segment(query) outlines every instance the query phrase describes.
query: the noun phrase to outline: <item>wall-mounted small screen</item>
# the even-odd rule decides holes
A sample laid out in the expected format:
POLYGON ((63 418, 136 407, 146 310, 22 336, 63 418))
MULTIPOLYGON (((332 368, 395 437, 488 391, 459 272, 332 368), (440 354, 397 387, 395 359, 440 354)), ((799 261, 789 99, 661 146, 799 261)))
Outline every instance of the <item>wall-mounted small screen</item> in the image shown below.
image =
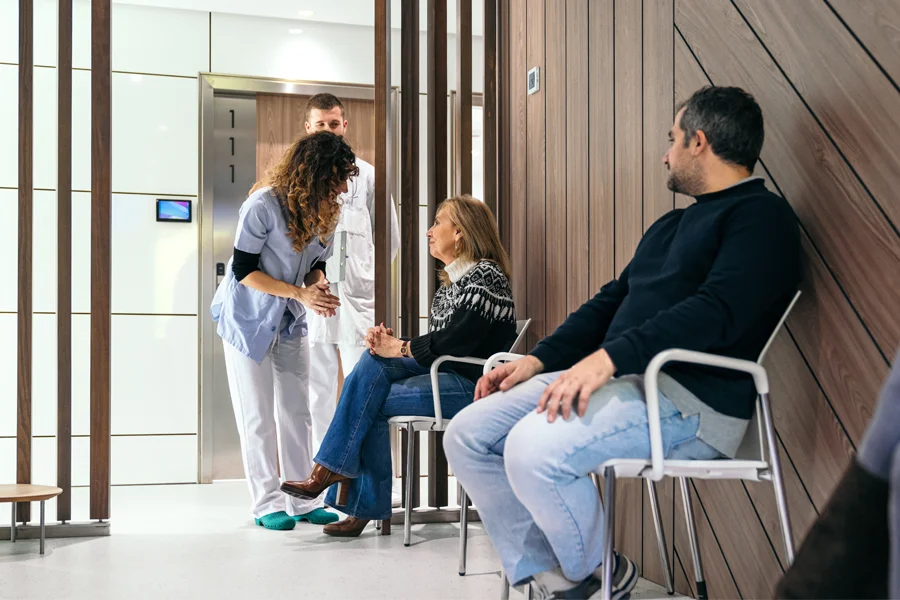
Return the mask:
POLYGON ((188 200, 170 200, 158 199, 156 205, 156 220, 159 222, 180 222, 189 223, 192 219, 192 201, 188 200))

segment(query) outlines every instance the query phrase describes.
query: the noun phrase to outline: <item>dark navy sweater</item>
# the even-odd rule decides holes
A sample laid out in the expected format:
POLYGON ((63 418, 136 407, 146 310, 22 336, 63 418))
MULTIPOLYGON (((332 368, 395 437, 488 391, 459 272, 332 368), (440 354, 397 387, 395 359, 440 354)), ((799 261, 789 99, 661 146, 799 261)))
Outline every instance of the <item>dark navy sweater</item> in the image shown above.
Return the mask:
MULTIPOLYGON (((788 202, 767 190, 762 179, 750 179, 730 188, 697 197, 694 205, 665 214, 646 231, 628 267, 575 312, 551 335, 540 342, 531 353, 543 362, 546 371, 564 370, 603 347, 617 368, 616 376, 643 373, 653 357, 664 349, 681 348, 755 361, 797 289, 802 274, 799 225, 788 202)), ((727 370, 672 362, 663 369, 707 405, 725 415, 748 420, 753 414, 756 394, 750 377, 727 370)))

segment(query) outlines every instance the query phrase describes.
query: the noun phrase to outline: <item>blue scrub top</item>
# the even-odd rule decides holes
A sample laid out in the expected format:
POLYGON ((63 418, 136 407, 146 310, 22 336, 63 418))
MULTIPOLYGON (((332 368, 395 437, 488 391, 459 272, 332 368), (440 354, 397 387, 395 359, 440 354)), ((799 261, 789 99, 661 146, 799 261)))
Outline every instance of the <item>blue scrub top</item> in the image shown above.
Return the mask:
MULTIPOLYGON (((298 301, 265 294, 242 284, 235 278, 232 269, 233 256, 227 265, 225 278, 216 291, 210 310, 214 322, 218 322, 217 333, 222 339, 256 362, 261 362, 279 330, 287 324, 283 335, 307 335, 306 308, 298 301)), ((260 255, 260 270, 275 279, 300 286, 314 263, 330 258, 332 252, 333 234, 324 245, 315 236, 301 253, 292 248, 292 239, 288 236, 287 221, 281 202, 271 188, 263 188, 251 194, 241 207, 234 247, 244 252, 260 255)))

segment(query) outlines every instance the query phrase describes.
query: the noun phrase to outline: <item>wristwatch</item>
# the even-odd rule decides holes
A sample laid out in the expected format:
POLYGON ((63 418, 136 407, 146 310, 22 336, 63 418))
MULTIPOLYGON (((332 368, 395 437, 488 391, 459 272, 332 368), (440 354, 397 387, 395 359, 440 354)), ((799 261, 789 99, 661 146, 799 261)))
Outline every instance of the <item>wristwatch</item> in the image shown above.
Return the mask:
POLYGON ((410 357, 409 342, 403 342, 400 349, 400 353, 402 357, 410 357))

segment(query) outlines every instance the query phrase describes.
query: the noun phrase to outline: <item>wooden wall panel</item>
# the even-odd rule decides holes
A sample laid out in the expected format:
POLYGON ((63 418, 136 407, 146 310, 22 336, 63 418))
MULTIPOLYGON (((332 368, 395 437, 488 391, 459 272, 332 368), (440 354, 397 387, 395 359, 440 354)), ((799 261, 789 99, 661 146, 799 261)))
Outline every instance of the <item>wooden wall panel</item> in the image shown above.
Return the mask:
POLYGON ((509 251, 513 269, 512 288, 518 319, 532 318, 527 306, 527 289, 528 283, 526 227, 527 221, 526 182, 527 164, 526 141, 527 120, 526 71, 526 4, 520 1, 509 0, 509 17, 510 27, 508 39, 510 71, 509 80, 509 116, 510 122, 509 153, 510 161, 508 185, 510 190, 509 211, 510 242, 509 251))
POLYGON ((588 118, 590 169, 589 189, 590 263, 589 294, 593 295, 606 283, 618 275, 615 263, 615 125, 614 14, 614 0, 591 0, 588 7, 589 35, 589 67, 588 118))
MULTIPOLYGON (((305 136, 306 106, 310 96, 299 95, 267 94, 259 93, 257 97, 257 152, 256 175, 258 180, 278 161, 286 150, 301 136, 305 136)), ((340 98, 344 108, 345 118, 349 123, 344 137, 356 155, 371 164, 375 164, 375 132, 376 126, 374 101, 340 98)))
POLYGON ((57 163, 57 487, 63 490, 57 500, 57 520, 63 522, 71 519, 72 422, 72 358, 71 354, 72 222, 71 208, 72 192, 72 71, 73 49, 73 7, 71 2, 60 1, 58 15, 58 49, 57 122, 58 126, 57 163))
MULTIPOLYGON (((427 163, 427 222, 433 224, 438 205, 448 197, 448 154, 447 67, 447 0, 427 0, 427 42, 426 63, 427 85, 427 138, 430 150, 426 157, 427 163)), ((433 298, 437 281, 436 277, 428 276, 427 298, 433 298)), ((424 267, 428 273, 436 273, 436 260, 428 254, 424 267)))
MULTIPOLYGON (((527 124, 526 143, 526 169, 527 227, 526 262, 528 273, 527 300, 527 316, 533 320, 529 329, 527 348, 531 348, 548 333, 546 319, 546 300, 547 296, 546 281, 545 249, 547 245, 545 201, 546 170, 545 155, 546 150, 545 105, 546 91, 526 97, 527 124)), ((544 0, 527 0, 526 62, 528 69, 538 65, 544 73, 544 49, 545 7, 544 0)))
MULTIPOLYGON (((33 0, 19 0, 18 137, 18 203, 17 316, 17 452, 16 483, 31 484, 32 449, 32 340, 33 282, 32 277, 33 237, 33 177, 34 155, 33 124, 34 96, 34 11, 33 0)), ((30 503, 19 503, 17 507, 17 518, 24 523, 30 519, 30 503)))
POLYGON ((419 2, 407 0, 401 6, 401 139, 397 141, 401 150, 401 189, 400 193, 401 251, 401 285, 400 322, 403 336, 411 338, 419 336, 419 303, 420 295, 419 234, 419 175, 420 171, 419 152, 419 57, 420 53, 419 2))
MULTIPOLYGON (((545 215, 547 243, 545 247, 546 285, 548 292, 546 296, 546 334, 551 333, 567 316, 567 247, 570 242, 567 237, 567 86, 566 52, 567 43, 546 44, 545 72, 542 78, 542 92, 545 96, 546 124, 546 202, 545 215)), ((567 3, 554 0, 545 0, 546 39, 566 40, 566 23, 567 3)))
POLYGON ((510 163, 511 146, 510 142, 511 130, 511 112, 512 106, 510 93, 511 81, 510 58, 510 27, 509 0, 497 0, 498 8, 498 29, 496 33, 497 45, 497 67, 498 71, 497 90, 498 105, 497 110, 498 131, 496 141, 497 177, 495 190, 497 205, 496 215, 498 219, 501 240, 508 252, 511 252, 511 222, 513 215, 511 214, 510 163))
POLYGON ((620 0, 615 3, 614 12, 615 58, 615 134, 615 268, 617 276, 630 261, 643 233, 643 157, 642 146, 643 138, 642 107, 643 103, 642 8, 641 2, 624 2, 620 0))
POLYGON ((900 4, 894 0, 825 0, 849 29, 856 39, 861 43, 896 86, 900 82, 900 44, 897 33, 900 22, 900 4))
POLYGON ((110 517, 110 457, 111 318, 111 116, 111 0, 93 0, 91 4, 91 132, 91 236, 90 403, 90 519, 105 519, 110 517))
POLYGON ((566 217, 566 310, 570 313, 591 297, 590 280, 589 223, 590 208, 589 184, 591 169, 589 153, 589 131, 587 127, 589 104, 589 50, 591 41, 589 37, 589 4, 587 0, 569 0, 565 3, 566 11, 566 89, 565 93, 566 177, 567 212, 566 217))
POLYGON ((643 76, 643 167, 643 231, 647 230, 655 221, 674 208, 674 195, 667 187, 667 171, 661 160, 669 147, 667 134, 672 125, 674 114, 674 25, 672 17, 674 13, 674 0, 643 0, 643 76))
POLYGON ((755 92, 767 120, 767 135, 762 156, 772 176, 782 189, 853 304, 884 352, 891 353, 900 341, 898 313, 892 309, 897 300, 891 286, 872 286, 872 281, 890 281, 900 269, 900 239, 883 214, 872 201, 846 161, 832 145, 827 136, 732 5, 711 0, 696 0, 676 4, 676 25, 712 80, 719 85, 738 85, 755 92), (742 64, 742 70, 733 69, 733 64, 742 64))
MULTIPOLYGON (((674 93, 676 107, 687 101, 693 92, 709 84, 709 82, 695 61, 682 37, 676 31, 675 36, 674 61, 675 78, 674 93)), ((681 194, 675 194, 675 208, 685 208, 694 202, 694 198, 681 194)))
MULTIPOLYGON (((851 165, 871 196, 892 223, 896 232, 900 222, 900 202, 896 198, 896 191, 900 185, 900 174, 896 167, 900 162, 900 145, 896 141, 900 136, 900 94, 841 22, 824 2, 801 3, 776 0, 734 0, 734 4, 785 75, 797 90, 837 148, 851 165)), ((894 337, 888 340, 892 350, 900 341, 900 316, 893 328, 894 337)))
POLYGON ((457 27, 456 32, 456 88, 457 92, 455 110, 457 111, 455 132, 456 136, 456 155, 454 159, 456 166, 456 194, 472 193, 472 0, 456 0, 457 27))

